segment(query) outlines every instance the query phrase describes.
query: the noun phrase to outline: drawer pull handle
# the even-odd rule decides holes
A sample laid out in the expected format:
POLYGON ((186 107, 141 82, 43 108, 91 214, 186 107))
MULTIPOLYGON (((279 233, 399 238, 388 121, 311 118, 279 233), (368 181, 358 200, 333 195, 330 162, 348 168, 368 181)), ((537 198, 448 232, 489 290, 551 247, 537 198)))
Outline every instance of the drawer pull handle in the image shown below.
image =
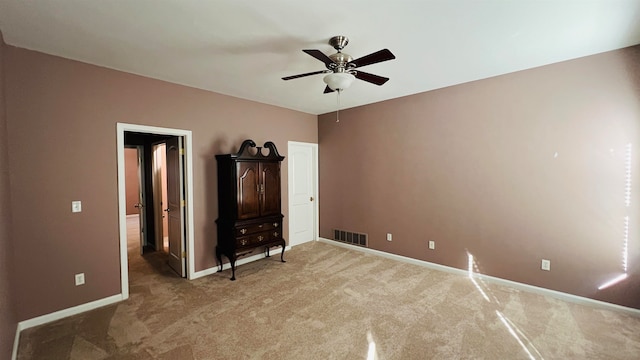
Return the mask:
POLYGON ((247 229, 244 228, 240 230, 241 235, 242 234, 246 234, 247 230, 247 229))
POLYGON ((277 232, 275 232, 273 233, 274 237, 278 237, 279 235, 279 233, 277 232))
POLYGON ((258 241, 261 241, 265 238, 263 236, 258 236, 258 241))
POLYGON ((273 223, 273 226, 277 228, 279 225, 278 223, 273 223))
POLYGON ((241 239, 241 245, 243 245, 243 246, 247 244, 247 240, 243 239, 242 241, 241 239))

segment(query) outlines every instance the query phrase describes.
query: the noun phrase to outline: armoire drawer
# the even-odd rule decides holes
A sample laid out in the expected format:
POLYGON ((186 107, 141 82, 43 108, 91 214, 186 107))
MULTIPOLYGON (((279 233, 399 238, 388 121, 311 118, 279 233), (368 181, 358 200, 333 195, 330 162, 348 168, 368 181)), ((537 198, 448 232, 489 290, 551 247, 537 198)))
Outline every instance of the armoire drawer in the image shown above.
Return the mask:
POLYGON ((236 226, 236 236, 241 237, 252 234, 256 233, 270 230, 275 229, 281 229, 281 223, 275 221, 273 222, 269 222, 250 224, 245 225, 241 226, 236 226))
POLYGON ((238 237, 236 240, 237 247, 241 248, 261 246, 263 244, 267 244, 273 241, 282 240, 282 232, 278 229, 273 229, 271 230, 253 234, 246 236, 238 237))
POLYGON ((268 243, 271 239, 270 232, 262 232, 260 233, 252 234, 248 236, 240 237, 236 239, 236 243, 238 248, 253 247, 258 246, 263 243, 268 243))

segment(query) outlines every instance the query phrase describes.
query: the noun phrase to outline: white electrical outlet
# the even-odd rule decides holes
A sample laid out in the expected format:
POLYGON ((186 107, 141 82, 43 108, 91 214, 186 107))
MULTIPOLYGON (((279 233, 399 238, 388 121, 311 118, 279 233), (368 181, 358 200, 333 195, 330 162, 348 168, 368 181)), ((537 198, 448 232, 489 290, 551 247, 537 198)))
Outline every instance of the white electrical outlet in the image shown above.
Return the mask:
POLYGON ((78 273, 80 274, 75 274, 75 285, 77 286, 85 284, 85 274, 83 273, 78 273))
POLYGON ((82 201, 72 201, 72 212, 75 213, 80 212, 82 211, 81 202, 82 201))
POLYGON ((542 259, 541 264, 541 269, 546 271, 550 271, 550 260, 542 259))
POLYGON ((391 233, 387 233, 387 238, 386 236, 387 241, 392 241, 392 235, 391 233))
POLYGON ((429 241, 428 243, 429 249, 434 250, 435 248, 435 241, 429 241))

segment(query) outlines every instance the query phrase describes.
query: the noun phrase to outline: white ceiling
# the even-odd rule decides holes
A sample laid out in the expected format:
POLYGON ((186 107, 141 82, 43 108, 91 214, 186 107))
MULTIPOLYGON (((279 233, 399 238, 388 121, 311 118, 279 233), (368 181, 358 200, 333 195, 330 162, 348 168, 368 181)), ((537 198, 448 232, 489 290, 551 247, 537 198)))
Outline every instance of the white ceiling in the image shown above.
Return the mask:
POLYGON ((115 69, 313 114, 330 112, 336 109, 336 94, 323 94, 322 74, 283 82, 280 77, 324 69, 323 63, 304 53, 301 49, 318 49, 329 55, 336 51, 326 43, 333 35, 346 35, 351 41, 344 51, 356 58, 384 48, 390 49, 396 56, 395 60, 363 67, 364 71, 392 79, 381 87, 357 80, 341 96, 342 108, 353 107, 620 48, 640 43, 640 0, 349 0, 336 1, 262 0, 0 0, 0 28, 8 44, 115 69))

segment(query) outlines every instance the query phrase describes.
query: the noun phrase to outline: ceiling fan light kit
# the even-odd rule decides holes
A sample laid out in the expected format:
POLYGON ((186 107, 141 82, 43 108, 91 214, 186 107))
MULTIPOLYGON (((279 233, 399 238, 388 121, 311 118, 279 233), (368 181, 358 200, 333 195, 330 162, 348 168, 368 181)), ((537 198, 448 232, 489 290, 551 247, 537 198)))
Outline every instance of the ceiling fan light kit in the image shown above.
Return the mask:
POLYGON ((365 66, 394 59, 396 57, 387 49, 381 50, 354 60, 350 55, 342 52, 342 49, 348 44, 349 40, 346 36, 333 36, 328 43, 338 52, 328 56, 319 50, 311 49, 302 50, 311 56, 324 63, 327 70, 323 70, 285 77, 281 79, 288 80, 319 74, 327 74, 323 79, 327 85, 325 88, 324 93, 344 90, 350 86, 355 78, 380 86, 387 82, 389 78, 367 73, 355 69, 365 66))
POLYGON ((331 73, 325 76, 324 76, 323 80, 330 89, 334 91, 340 91, 348 88, 352 83, 355 78, 355 76, 349 73, 345 72, 340 72, 336 73, 331 73))

